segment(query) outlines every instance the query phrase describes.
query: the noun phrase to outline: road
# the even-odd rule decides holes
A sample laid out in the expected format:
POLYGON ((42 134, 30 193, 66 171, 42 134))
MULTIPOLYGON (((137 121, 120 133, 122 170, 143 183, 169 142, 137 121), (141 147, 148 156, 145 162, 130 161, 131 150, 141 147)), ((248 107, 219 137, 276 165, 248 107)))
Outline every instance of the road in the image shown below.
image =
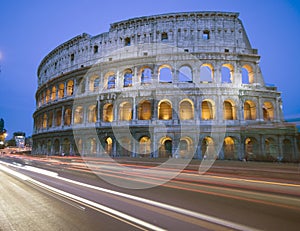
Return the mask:
MULTIPOLYGON (((296 183, 277 181, 268 181, 257 179, 236 178, 232 176, 208 175, 199 175, 195 172, 184 172, 171 181, 156 187, 141 189, 126 189, 108 183, 89 171, 83 162, 75 161, 68 163, 64 160, 42 159, 38 160, 16 159, 16 157, 5 157, 0 164, 1 190, 1 207, 0 230, 186 230, 299 230, 300 224, 300 184, 296 183)), ((137 172, 135 177, 126 175, 114 167, 106 164, 104 170, 97 175, 105 173, 107 177, 125 181, 140 181, 141 177, 151 183, 155 183, 158 179, 137 172)), ((167 171, 160 178, 168 177, 169 172, 167 171)))

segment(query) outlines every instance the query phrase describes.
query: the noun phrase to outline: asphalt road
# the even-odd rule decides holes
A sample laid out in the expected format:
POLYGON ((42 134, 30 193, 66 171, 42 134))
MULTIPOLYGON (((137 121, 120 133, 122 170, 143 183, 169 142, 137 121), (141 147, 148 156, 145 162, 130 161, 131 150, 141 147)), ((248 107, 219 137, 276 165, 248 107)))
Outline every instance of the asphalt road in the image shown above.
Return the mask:
MULTIPOLYGON (((193 173, 183 173, 176 178, 160 186, 151 188, 138 190, 121 188, 103 181, 97 176, 84 170, 82 166, 71 167, 63 162, 57 161, 55 163, 45 160, 39 163, 35 161, 36 168, 28 166, 24 160, 20 161, 10 158, 6 158, 7 163, 19 162, 19 166, 0 164, 0 174, 1 180, 0 191, 1 195, 0 200, 0 230, 140 230, 256 230, 299 230, 300 224, 300 185, 297 184, 229 177, 211 176, 199 176, 193 173), (41 172, 41 168, 48 169, 41 172)), ((115 168, 106 167, 104 173, 111 178, 134 181, 141 177, 128 176, 115 168)), ((148 175, 142 175, 143 178, 148 179, 148 175)), ((167 177, 168 172, 160 177, 167 177)), ((150 183, 158 179, 152 178, 150 183)))

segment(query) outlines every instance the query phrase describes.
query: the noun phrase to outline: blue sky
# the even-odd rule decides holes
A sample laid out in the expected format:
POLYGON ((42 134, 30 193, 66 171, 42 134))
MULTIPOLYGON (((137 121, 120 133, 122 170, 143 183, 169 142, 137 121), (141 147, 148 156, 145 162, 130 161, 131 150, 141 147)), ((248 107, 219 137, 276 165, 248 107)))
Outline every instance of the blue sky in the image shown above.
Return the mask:
POLYGON ((35 109, 35 92, 37 88, 37 68, 41 60, 53 49, 60 44, 84 32, 95 35, 108 31, 110 23, 135 17, 164 13, 194 11, 224 11, 239 12, 253 48, 257 48, 261 58, 260 66, 266 83, 275 84, 282 93, 284 114, 286 118, 300 116, 300 78, 299 74, 300 62, 300 45, 298 41, 300 37, 300 1, 292 0, 288 1, 278 0, 211 0, 207 1, 197 0, 156 0, 146 1, 140 0, 114 1, 88 0, 84 1, 74 0, 53 0, 49 1, 29 0, 0 1, 0 63, 1 67, 0 80, 0 118, 4 118, 5 126, 10 136, 16 131, 25 131, 27 136, 32 134, 33 122, 32 115, 35 109))

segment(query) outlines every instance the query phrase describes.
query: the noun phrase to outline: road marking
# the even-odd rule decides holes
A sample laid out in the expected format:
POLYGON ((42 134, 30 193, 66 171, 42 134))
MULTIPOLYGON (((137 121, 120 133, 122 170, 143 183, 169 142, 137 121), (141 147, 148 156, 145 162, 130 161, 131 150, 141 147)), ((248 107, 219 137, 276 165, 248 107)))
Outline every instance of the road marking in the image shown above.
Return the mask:
MULTIPOLYGON (((113 215, 126 220, 134 223, 149 229, 152 230, 158 231, 162 231, 166 230, 162 228, 154 225, 129 215, 108 207, 89 200, 69 193, 53 187, 33 179, 23 174, 10 169, 2 165, 0 165, 0 169, 3 171, 8 173, 22 180, 29 182, 46 189, 50 191, 66 197, 90 206, 106 212, 107 215, 113 215)), ((58 178, 60 177, 51 176, 50 177, 58 178)))

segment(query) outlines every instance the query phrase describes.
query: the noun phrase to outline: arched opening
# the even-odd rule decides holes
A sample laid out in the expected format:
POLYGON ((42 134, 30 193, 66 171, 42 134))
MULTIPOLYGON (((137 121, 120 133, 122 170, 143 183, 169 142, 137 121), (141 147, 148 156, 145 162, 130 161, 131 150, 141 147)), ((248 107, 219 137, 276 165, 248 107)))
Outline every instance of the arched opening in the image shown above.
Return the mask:
POLYGON ((272 161, 277 160, 278 154, 278 147, 274 139, 270 137, 270 138, 265 139, 265 148, 267 160, 271 160, 272 161))
POLYGON ((119 120, 122 121, 128 121, 132 120, 132 104, 130 102, 126 101, 124 102, 122 102, 119 107, 119 120))
POLYGON ((185 100, 181 101, 179 108, 180 112, 180 120, 193 120, 194 118, 194 107, 193 103, 189 100, 185 100))
POLYGON ((264 121, 270 121, 274 119, 274 108, 272 103, 270 102, 264 102, 263 107, 263 117, 264 121))
POLYGON ((141 72, 141 84, 150 84, 152 81, 152 70, 150 68, 146 67, 142 69, 141 72))
POLYGON ((201 104, 201 119, 204 120, 210 120, 214 119, 214 105, 213 101, 209 100, 203 100, 201 104))
POLYGON ((145 156, 150 155, 151 151, 151 139, 149 137, 145 136, 141 138, 140 137, 139 144, 139 154, 143 156, 145 156))
POLYGON ((172 157, 172 139, 169 137, 164 137, 160 140, 159 157, 163 158, 167 158, 172 157))
POLYGON ((66 138, 63 140, 63 144, 62 151, 63 152, 62 155, 69 155, 70 153, 70 142, 68 138, 66 138))
POLYGON ((58 98, 63 98, 64 96, 64 84, 62 83, 60 84, 59 85, 58 94, 58 98))
POLYGON ((81 154, 83 154, 83 144, 82 139, 78 139, 76 143, 76 147, 77 147, 76 153, 80 155, 81 154))
POLYGON ((49 114, 47 123, 47 127, 50 128, 53 126, 53 111, 50 111, 49 114))
POLYGON ((124 40, 124 45, 126 46, 130 46, 131 44, 131 39, 128 37, 127 36, 124 40))
POLYGON ((171 120, 172 118, 172 104, 168 101, 161 101, 158 106, 158 116, 159 120, 171 120))
POLYGON ((194 154, 193 151, 193 140, 189 137, 184 137, 180 139, 179 145, 179 149, 180 157, 183 158, 187 158, 194 154))
POLYGON ((95 76, 90 77, 89 84, 89 91, 92 92, 97 92, 99 91, 100 83, 100 77, 97 75, 93 75, 95 76))
POLYGON ((86 80, 84 78, 80 78, 78 81, 79 85, 78 83, 78 93, 80 94, 84 94, 85 92, 86 84, 86 80))
POLYGON ((109 103, 108 103, 104 105, 103 110, 103 121, 106 122, 112 122, 113 120, 113 105, 109 103))
POLYGON ((245 100, 244 107, 244 120, 256 120, 256 106, 254 102, 249 100, 247 100, 246 102, 245 100))
POLYGON ((161 35, 161 41, 167 41, 168 39, 168 34, 165 32, 164 31, 161 35))
POLYGON ((60 109, 56 111, 56 114, 55 119, 56 117, 55 122, 56 122, 55 125, 57 126, 61 126, 62 112, 62 110, 60 109))
POLYGON ((163 65, 159 67, 159 82, 162 83, 172 83, 172 74, 171 67, 168 65, 163 65))
POLYGON ((291 141, 288 139, 284 139, 283 142, 283 160, 286 161, 292 161, 293 159, 293 147, 291 141))
POLYGON ((88 122, 91 123, 95 123, 97 120, 97 114, 96 105, 90 105, 88 108, 88 122))
POLYGON ((46 112, 43 117, 43 128, 46 129, 47 128, 47 124, 48 118, 46 112))
POLYGON ((46 94, 46 102, 47 104, 50 100, 50 91, 51 90, 47 89, 46 94))
POLYGON ((179 74, 178 78, 179 82, 192 82, 193 78, 192 75, 192 71, 190 67, 188 66, 182 66, 179 70, 179 74))
POLYGON ((221 75, 222 83, 232 83, 233 81, 233 66, 230 64, 223 64, 222 68, 221 69, 221 75))
POLYGON ((56 99, 56 87, 54 86, 53 85, 51 95, 51 99, 52 101, 56 99))
POLYGON ((111 156, 112 155, 113 147, 113 141, 111 137, 109 137, 105 139, 105 152, 106 154, 111 156))
POLYGON ((223 107, 223 116, 224 120, 236 120, 236 114, 234 105, 231 101, 227 100, 225 102, 224 100, 223 107))
POLYGON ((205 137, 202 141, 201 146, 201 151, 203 160, 204 159, 214 159, 215 155, 216 155, 215 151, 214 140, 210 137, 205 137))
POLYGON ((147 101, 144 101, 140 102, 138 109, 138 119, 141 120, 150 120, 152 116, 151 102, 146 100, 147 101))
POLYGON ((54 154, 55 155, 59 155, 60 149, 60 143, 58 139, 55 139, 53 146, 54 154))
POLYGON ((243 66, 242 69, 242 83, 245 84, 250 84, 254 83, 254 75, 252 67, 249 65, 247 64, 243 66))
POLYGON ((233 138, 231 137, 226 137, 224 140, 223 146, 224 154, 224 159, 235 159, 236 157, 236 153, 235 142, 233 138))
POLYGON ((74 81, 73 80, 69 80, 67 83, 67 95, 69 96, 73 95, 74 87, 74 81))
POLYGON ((106 74, 105 78, 106 88, 109 89, 114 89, 116 84, 116 78, 114 73, 112 72, 110 72, 106 74))
POLYGON ((64 125, 68 126, 71 125, 72 113, 70 108, 66 108, 68 109, 65 109, 64 120, 64 125))
POLYGON ((200 68, 200 82, 203 83, 212 83, 213 81, 213 66, 210 64, 202 64, 200 68))
POLYGON ((129 87, 132 86, 132 79, 133 75, 132 70, 128 69, 124 72, 124 82, 123 86, 125 87, 129 87))
POLYGON ((256 139, 252 137, 249 137, 245 139, 245 156, 244 156, 246 160, 255 160, 257 153, 258 155, 259 148, 258 143, 256 139))
POLYGON ((83 123, 83 107, 81 106, 77 106, 79 107, 76 107, 74 114, 74 124, 79 124, 83 123))

